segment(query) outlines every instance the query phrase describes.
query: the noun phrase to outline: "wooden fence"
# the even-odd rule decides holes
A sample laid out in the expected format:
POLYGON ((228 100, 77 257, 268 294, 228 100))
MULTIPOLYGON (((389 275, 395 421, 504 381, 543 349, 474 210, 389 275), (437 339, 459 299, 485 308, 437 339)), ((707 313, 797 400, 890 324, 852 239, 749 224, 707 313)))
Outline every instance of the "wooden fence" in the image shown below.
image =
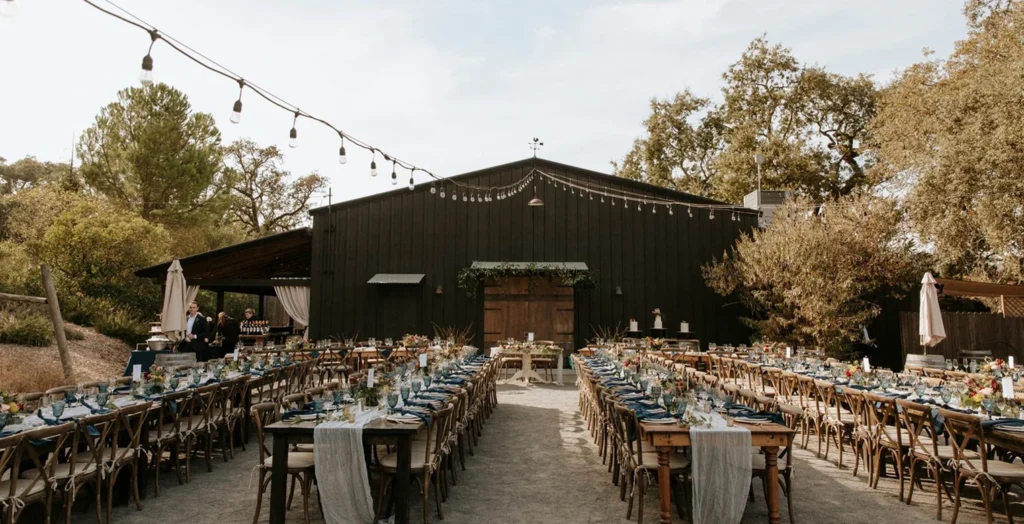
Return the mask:
MULTIPOLYGON (((998 314, 966 312, 941 312, 947 338, 935 346, 928 349, 928 354, 942 354, 946 358, 958 358, 959 351, 982 350, 990 350, 995 358, 1006 358, 1013 354, 1017 363, 1024 363, 1024 318, 1004 317, 998 314)), ((900 312, 900 328, 902 352, 904 361, 908 353, 921 354, 919 330, 919 312, 900 312)))

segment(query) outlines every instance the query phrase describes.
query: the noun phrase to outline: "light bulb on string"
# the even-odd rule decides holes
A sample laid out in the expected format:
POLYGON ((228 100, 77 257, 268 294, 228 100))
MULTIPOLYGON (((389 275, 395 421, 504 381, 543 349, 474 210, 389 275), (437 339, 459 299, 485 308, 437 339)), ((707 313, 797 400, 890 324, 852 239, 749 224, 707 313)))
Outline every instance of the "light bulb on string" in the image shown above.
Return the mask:
POLYGON ((693 218, 692 209, 690 206, 687 206, 687 213, 689 218, 693 218))
POLYGON ((440 198, 444 199, 445 197, 446 199, 446 192, 443 185, 442 186, 440 190, 440 198))
POLYGON ((652 214, 656 214, 656 206, 652 204, 652 214))
POLYGON ((734 210, 731 214, 731 221, 735 221, 734 222, 737 220, 736 217, 735 212, 734 210))
POLYGON ((19 12, 19 7, 15 0, 0 0, 0 16, 7 18, 12 18, 16 16, 19 12))
POLYGON ((375 161, 375 155, 374 153, 374 157, 371 161, 370 169, 370 173, 371 177, 376 177, 378 173, 377 171, 377 167, 375 161))
POLYGON ((411 174, 410 176, 408 188, 411 191, 415 189, 415 185, 414 178, 411 174))
POLYGON ((452 199, 453 201, 457 201, 457 192, 455 191, 453 191, 452 195, 452 199))
POLYGON ((637 211, 641 211, 642 209, 641 210, 641 206, 638 202, 637 211))
POLYGON ((464 192, 462 196, 462 201, 464 202, 468 202, 468 198, 465 192, 464 192))
POLYGON ((293 125, 290 131, 289 135, 290 139, 288 144, 290 148, 298 148, 297 136, 297 132, 296 125, 299 113, 297 109, 294 114, 293 125))
POLYGON ((673 215, 674 214, 671 205, 666 205, 667 209, 668 209, 668 213, 669 215, 673 215))
MULTIPOLYGON (((432 181, 430 188, 430 193, 432 194, 436 194, 437 191, 435 186, 433 182, 432 181)), ((442 196, 443 198, 443 193, 442 196)))
POLYGON ((714 219, 714 209, 710 209, 709 214, 709 219, 712 220, 714 219))
POLYGON ((396 161, 393 161, 393 166, 391 176, 391 181, 392 185, 397 185, 396 161))
POLYGON ((346 150, 344 144, 344 135, 339 131, 340 144, 338 160, 340 162, 338 163, 343 165, 347 163, 347 159, 346 150))
POLYGON ((240 88, 238 98, 233 105, 233 109, 230 118, 230 122, 234 124, 239 124, 241 119, 242 105, 241 96, 244 89, 244 80, 240 79, 239 78, 238 83, 240 88))
MULTIPOLYGON (((149 31, 151 38, 151 43, 147 52, 143 59, 139 80, 144 86, 150 86, 153 82, 153 60, 151 53, 153 47, 155 43, 160 37, 158 32, 154 29, 149 31)), ((3 0, 5 4, 12 3, 12 0, 3 0)))
POLYGON ((469 201, 472 203, 474 203, 476 202, 476 198, 474 194, 473 196, 471 193, 469 201))

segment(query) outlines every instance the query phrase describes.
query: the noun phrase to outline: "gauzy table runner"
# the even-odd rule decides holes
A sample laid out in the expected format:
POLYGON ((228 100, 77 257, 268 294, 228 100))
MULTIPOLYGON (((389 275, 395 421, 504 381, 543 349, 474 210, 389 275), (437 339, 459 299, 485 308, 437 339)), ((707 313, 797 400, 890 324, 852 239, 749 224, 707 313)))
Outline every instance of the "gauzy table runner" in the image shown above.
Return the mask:
POLYGON ((712 413, 710 428, 690 427, 693 504, 693 524, 738 524, 741 520, 747 502, 752 470, 752 443, 750 430, 738 426, 730 427, 720 415, 712 413))
POLYGON ((322 423, 314 429, 314 454, 317 482, 325 520, 329 524, 371 524, 375 515, 363 450, 363 426, 381 416, 379 408, 357 413, 355 423, 336 421, 322 423))

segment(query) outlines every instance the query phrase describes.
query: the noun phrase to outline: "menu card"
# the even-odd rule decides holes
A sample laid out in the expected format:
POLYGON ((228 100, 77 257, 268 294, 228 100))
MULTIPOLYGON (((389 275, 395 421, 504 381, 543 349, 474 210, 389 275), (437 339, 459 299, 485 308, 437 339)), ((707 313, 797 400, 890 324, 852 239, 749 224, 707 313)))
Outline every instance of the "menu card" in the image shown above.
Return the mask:
POLYGON ((1012 377, 1003 377, 1001 380, 1002 391, 1002 395, 1004 399, 1014 399, 1014 393, 1012 377))

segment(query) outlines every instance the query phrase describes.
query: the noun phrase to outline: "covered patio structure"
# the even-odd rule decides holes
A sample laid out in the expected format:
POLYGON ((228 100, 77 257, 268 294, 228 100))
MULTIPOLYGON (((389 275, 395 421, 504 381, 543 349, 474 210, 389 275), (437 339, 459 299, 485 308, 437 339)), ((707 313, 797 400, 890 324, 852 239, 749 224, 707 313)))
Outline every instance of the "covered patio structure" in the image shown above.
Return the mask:
MULTIPOLYGON (((310 228, 300 228, 197 254, 179 259, 188 286, 198 286, 200 290, 216 292, 216 312, 224 311, 225 292, 256 295, 260 298, 257 316, 263 318, 265 297, 276 296, 275 286, 309 286, 312 246, 312 232, 310 228)), ((137 270, 134 275, 163 284, 170 261, 137 270)))

